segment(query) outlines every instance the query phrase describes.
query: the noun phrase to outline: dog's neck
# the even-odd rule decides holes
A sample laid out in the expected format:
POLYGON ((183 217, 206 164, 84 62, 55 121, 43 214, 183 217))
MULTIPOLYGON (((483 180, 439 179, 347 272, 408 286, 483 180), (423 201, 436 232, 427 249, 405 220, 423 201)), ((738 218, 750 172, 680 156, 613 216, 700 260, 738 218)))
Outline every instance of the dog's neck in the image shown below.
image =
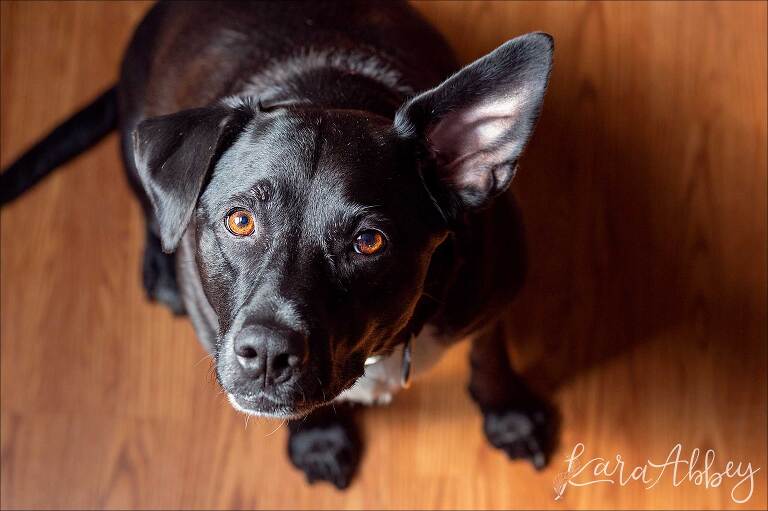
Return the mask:
POLYGON ((305 49, 293 57, 270 64, 248 79, 235 95, 240 96, 257 97, 261 105, 267 108, 274 105, 297 104, 307 104, 323 108, 364 110, 392 119, 397 109, 405 99, 414 93, 413 88, 406 84, 395 64, 383 56, 359 51, 319 50, 305 49))

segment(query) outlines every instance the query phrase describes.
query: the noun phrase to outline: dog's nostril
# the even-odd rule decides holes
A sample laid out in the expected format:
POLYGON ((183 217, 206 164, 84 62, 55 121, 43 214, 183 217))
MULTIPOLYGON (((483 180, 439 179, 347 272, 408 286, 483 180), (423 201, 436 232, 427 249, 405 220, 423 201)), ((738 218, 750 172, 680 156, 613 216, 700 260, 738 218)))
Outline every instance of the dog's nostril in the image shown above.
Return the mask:
POLYGON ((235 349, 237 356, 249 359, 255 358, 259 355, 253 347, 245 345, 247 346, 242 346, 235 349))
POLYGON ((290 355, 286 353, 277 355, 274 359, 273 358, 272 367, 274 371, 278 372, 289 367, 295 367, 296 363, 291 364, 293 358, 299 359, 294 355, 290 355))
POLYGON ((281 383, 291 378, 297 368, 301 363, 301 357, 294 354, 286 353, 279 353, 271 360, 269 373, 274 379, 275 383, 281 383))

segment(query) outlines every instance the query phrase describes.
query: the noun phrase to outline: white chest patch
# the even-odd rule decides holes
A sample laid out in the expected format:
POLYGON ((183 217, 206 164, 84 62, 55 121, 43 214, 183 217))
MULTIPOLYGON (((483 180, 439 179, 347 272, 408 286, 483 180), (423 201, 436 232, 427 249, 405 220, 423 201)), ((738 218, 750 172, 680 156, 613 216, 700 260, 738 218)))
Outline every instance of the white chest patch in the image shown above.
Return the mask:
MULTIPOLYGON (((401 390, 402 358, 402 344, 389 356, 375 363, 366 366, 364 375, 357 380, 353 386, 343 392, 337 397, 335 401, 350 401, 368 405, 377 404, 381 405, 390 403, 395 393, 401 390)), ((431 325, 427 325, 422 330, 419 335, 411 340, 412 368, 413 380, 424 374, 436 364, 446 350, 448 342, 440 342, 435 329, 431 325)))

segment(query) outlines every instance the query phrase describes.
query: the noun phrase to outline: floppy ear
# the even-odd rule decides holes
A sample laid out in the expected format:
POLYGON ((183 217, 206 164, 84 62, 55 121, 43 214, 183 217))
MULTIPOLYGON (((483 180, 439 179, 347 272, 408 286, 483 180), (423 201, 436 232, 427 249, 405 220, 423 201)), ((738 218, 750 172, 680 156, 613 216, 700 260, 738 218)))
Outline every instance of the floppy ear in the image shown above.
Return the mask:
POLYGON ((395 129, 402 138, 419 138, 427 149, 435 170, 436 180, 443 189, 439 195, 448 195, 454 206, 471 209, 483 206, 493 197, 506 189, 514 176, 518 159, 531 135, 541 108, 552 64, 553 38, 546 33, 531 33, 510 40, 492 52, 465 67, 436 87, 414 97, 401 107, 395 116, 395 129))
POLYGON ((244 127, 250 117, 247 108, 221 104, 213 106, 188 110, 169 115, 147 119, 139 123, 133 134, 133 148, 136 167, 142 184, 151 202, 159 225, 162 247, 165 252, 174 252, 189 222, 208 174, 220 154, 244 127))

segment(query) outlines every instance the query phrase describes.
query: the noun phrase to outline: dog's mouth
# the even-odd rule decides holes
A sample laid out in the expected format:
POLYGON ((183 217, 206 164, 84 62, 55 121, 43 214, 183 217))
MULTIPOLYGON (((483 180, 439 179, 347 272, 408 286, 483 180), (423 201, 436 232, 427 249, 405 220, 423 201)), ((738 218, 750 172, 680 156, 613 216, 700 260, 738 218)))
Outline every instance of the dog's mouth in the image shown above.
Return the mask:
POLYGON ((299 400, 289 399, 282 399, 263 390, 257 393, 250 393, 226 390, 227 397, 231 405, 237 410, 248 415, 280 419, 296 419, 304 417, 314 410, 323 406, 329 405, 345 390, 352 387, 357 378, 352 378, 341 386, 339 392, 323 392, 322 399, 310 400, 305 397, 299 400))
POLYGON ((227 396, 230 403, 235 409, 248 415, 280 419, 293 419, 300 418, 306 415, 319 405, 295 403, 281 401, 264 393, 257 395, 245 395, 227 392, 227 396))

